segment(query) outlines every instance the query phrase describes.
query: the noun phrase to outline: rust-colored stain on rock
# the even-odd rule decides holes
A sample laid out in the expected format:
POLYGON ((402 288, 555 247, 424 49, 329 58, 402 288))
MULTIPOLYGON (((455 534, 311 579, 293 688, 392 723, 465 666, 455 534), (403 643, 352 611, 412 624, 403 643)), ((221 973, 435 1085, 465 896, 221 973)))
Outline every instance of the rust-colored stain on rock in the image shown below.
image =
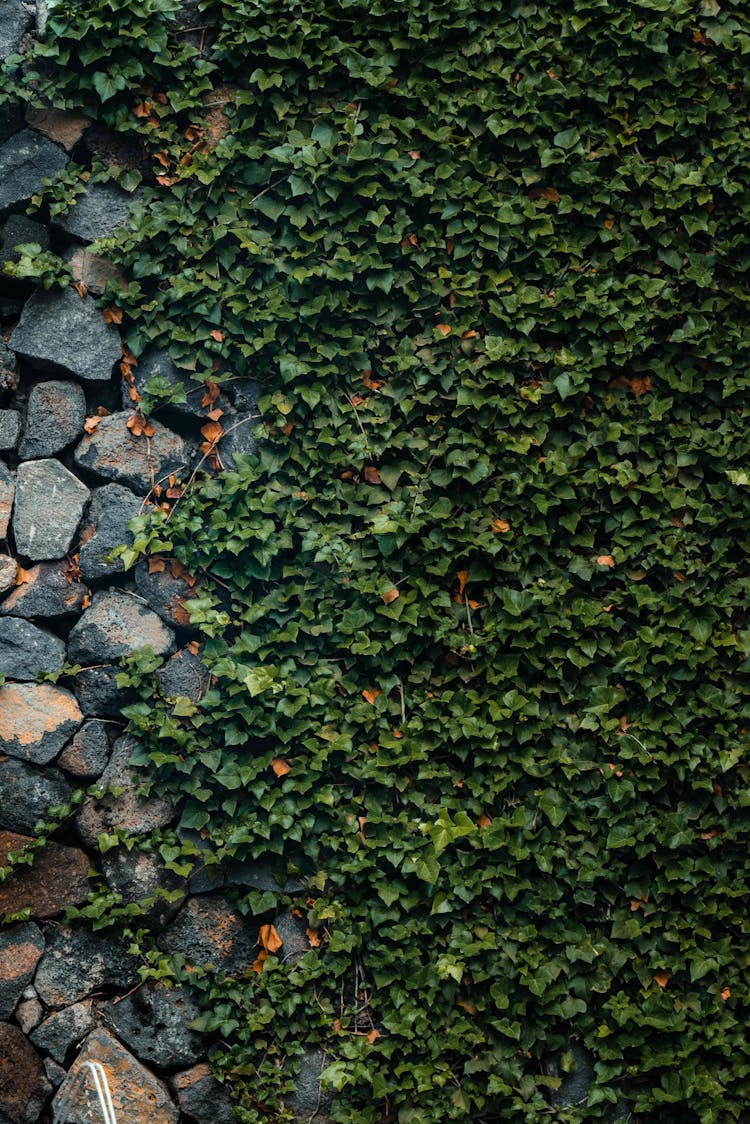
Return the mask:
POLYGON ((8 746, 27 747, 40 742, 45 734, 56 730, 67 722, 79 725, 84 718, 74 697, 62 690, 46 684, 8 684, 0 688, 0 744, 4 743, 8 746))
MULTIPOLYGON (((46 918, 54 916, 69 906, 77 905, 86 900, 89 892, 88 875, 90 864, 88 857, 81 849, 50 843, 36 855, 32 866, 18 865, 0 886, 0 915, 14 913, 28 909, 33 918, 46 918)), ((26 845, 32 842, 31 838, 10 832, 0 832, 0 865, 5 865, 9 852, 20 850, 26 845)))
POLYGON ((0 980, 13 980, 33 970, 38 962, 42 954, 42 950, 29 942, 25 941, 6 948, 0 961, 0 980))

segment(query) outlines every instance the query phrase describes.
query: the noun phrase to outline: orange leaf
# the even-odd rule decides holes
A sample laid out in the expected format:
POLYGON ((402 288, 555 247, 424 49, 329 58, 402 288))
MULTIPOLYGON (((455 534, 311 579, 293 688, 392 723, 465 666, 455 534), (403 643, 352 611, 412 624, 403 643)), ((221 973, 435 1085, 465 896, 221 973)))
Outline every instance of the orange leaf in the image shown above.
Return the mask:
POLYGON ((252 963, 252 968, 256 973, 261 974, 263 970, 263 966, 268 954, 265 949, 262 949, 257 959, 252 963))
POLYGON ((171 186, 178 181, 178 176, 160 175, 155 177, 158 183, 163 186, 171 186))
POLYGON ((458 596, 462 596, 469 577, 469 570, 462 570, 457 572, 456 577, 459 583, 458 596))
POLYGON ((372 378, 372 372, 369 370, 364 371, 362 376, 365 386, 369 389, 376 391, 382 388, 383 384, 382 380, 372 378))
POLYGON ((491 817, 484 811, 477 821, 477 826, 483 829, 488 827, 492 825, 493 821, 491 817))
POLYGON ((89 434, 93 433, 102 420, 101 416, 88 416, 84 423, 84 431, 89 434))
POLYGON ((151 557, 148 561, 148 573, 155 573, 164 572, 166 568, 166 564, 164 559, 159 557, 151 557))
POLYGON ((74 282, 73 286, 76 291, 81 299, 84 300, 86 296, 88 291, 88 287, 86 283, 82 282, 74 282))
POLYGON ((135 107, 133 111, 134 115, 140 118, 146 118, 150 115, 152 107, 150 101, 144 100, 135 107))
POLYGON ((452 329, 450 325, 444 323, 440 323, 436 325, 436 330, 440 332, 444 337, 451 333, 452 329))
POLYGON ((223 416, 224 412, 221 408, 217 407, 207 413, 207 417, 213 421, 217 421, 223 416))
POLYGON ((599 555, 596 560, 596 564, 600 566, 606 566, 612 569, 615 565, 615 561, 612 555, 599 555))
POLYGON ((374 689, 366 689, 361 692, 366 701, 371 705, 374 705, 376 698, 382 694, 382 690, 374 689))
POLYGON ((657 984, 661 989, 665 989, 671 977, 671 972, 667 971, 663 971, 655 974, 653 978, 657 984))
POLYGON ((210 333, 211 338, 218 342, 223 342, 226 338, 225 333, 217 329, 213 329, 210 333))
POLYGON ((507 533, 510 529, 510 525, 507 521, 500 519, 495 519, 492 523, 492 529, 493 533, 507 533))
POLYGON ((364 470, 364 477, 367 482, 371 484, 380 484, 382 481, 378 470, 372 466, 367 466, 364 470))
POLYGON ((554 187, 548 187, 542 190, 542 197, 549 201, 553 201, 554 202, 559 201, 560 197, 559 193, 554 187))
POLYGON ((282 947, 283 942, 278 932, 273 924, 265 924, 260 927, 259 932, 259 940, 264 949, 269 953, 274 953, 282 947))
POLYGON ((221 425, 216 421, 210 421, 200 428, 200 432, 207 442, 214 444, 219 441, 224 431, 221 425))
POLYGON ((421 153, 417 150, 408 150, 408 154, 412 159, 416 160, 421 158, 421 153))
POLYGON ((308 928, 306 931, 307 938, 309 943, 311 947, 320 947, 321 943, 321 939, 319 935, 315 930, 308 928))
POLYGON ((382 1036, 377 1029, 373 1028, 367 1035, 368 1040, 370 1044, 374 1044, 377 1039, 382 1036))
POLYGON ((393 737, 397 740, 403 739, 403 731, 397 728, 393 728, 392 733, 393 737))
POLYGON ((614 225, 614 221, 611 217, 604 220, 603 226, 608 230, 611 230, 614 225))
POLYGON ((201 404, 204 408, 212 404, 219 397, 219 386, 211 380, 206 380, 205 383, 206 390, 201 400, 201 404))
POLYGON ((400 597, 400 592, 396 587, 385 590, 381 595, 382 599, 386 605, 390 604, 400 597))
POLYGON ((92 597, 90 593, 86 593, 82 599, 81 604, 81 609, 84 610, 91 606, 92 597))
POLYGON ((164 167, 170 167, 170 162, 169 157, 165 151, 154 152, 154 158, 164 167))
POLYGON ((291 771, 291 766, 286 760, 280 757, 276 757, 272 759, 271 764, 272 769, 276 776, 281 777, 287 774, 291 771))
POLYGON ((721 992, 721 999, 726 1002, 730 997, 732 993, 730 987, 724 987, 721 992))
POLYGON ((106 323, 118 325, 122 323, 123 315, 123 311, 120 309, 113 306, 109 306, 103 310, 103 317, 106 323))
POLYGON ((199 641, 195 640, 188 643, 187 648, 193 655, 199 655, 199 641))

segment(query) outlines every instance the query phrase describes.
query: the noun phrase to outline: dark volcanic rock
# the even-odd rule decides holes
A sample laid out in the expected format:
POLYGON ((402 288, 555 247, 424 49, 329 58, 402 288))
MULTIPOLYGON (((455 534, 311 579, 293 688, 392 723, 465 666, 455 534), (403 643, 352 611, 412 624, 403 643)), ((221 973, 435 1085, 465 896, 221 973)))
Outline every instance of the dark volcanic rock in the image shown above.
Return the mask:
POLYGON ((78 929, 62 926, 55 931, 39 964, 34 981, 39 997, 49 1007, 58 1008, 76 1003, 104 987, 125 991, 138 982, 140 959, 128 952, 128 941, 116 935, 93 933, 84 928, 78 929))
POLYGON ((236 411, 240 414, 255 414, 259 412, 258 406, 261 396, 267 391, 263 384, 254 379, 240 378, 226 384, 227 393, 231 397, 236 411))
POLYGON ((109 555, 118 546, 132 544, 133 539, 128 527, 131 520, 140 513, 141 501, 130 490, 117 484, 110 484, 94 490, 92 499, 80 530, 79 564, 82 575, 87 582, 123 572, 122 558, 107 561, 109 555))
POLYGON ((159 928, 163 928, 178 910, 187 894, 186 880, 166 868, 165 863, 156 852, 129 851, 123 847, 117 847, 101 855, 101 868, 108 886, 121 895, 124 903, 143 902, 147 899, 154 899, 153 904, 146 908, 145 917, 159 928))
MULTIPOLYGON (((589 1090, 595 1079, 593 1061, 588 1052, 578 1041, 571 1041, 569 1051, 573 1061, 573 1067, 564 1077, 559 1088, 551 1093, 550 1100, 555 1108, 566 1108, 586 1101, 589 1090)), ((552 1076, 559 1076, 559 1067, 557 1058, 548 1058, 546 1068, 552 1076)))
POLYGON ((138 795, 139 788, 152 776, 148 770, 134 767, 130 763, 137 743, 130 737, 122 737, 115 743, 110 760, 99 781, 99 786, 103 791, 112 786, 122 790, 118 796, 104 795, 100 798, 93 797, 84 804, 77 817, 77 826, 79 834, 86 844, 93 846, 100 834, 112 832, 117 829, 130 834, 147 833, 170 822, 174 812, 170 799, 163 797, 152 797, 144 798, 138 795))
MULTIPOLYGON (((190 418, 203 418, 208 407, 203 407, 202 400, 207 388, 203 384, 194 382, 187 371, 179 371, 167 352, 162 350, 150 350, 142 355, 133 370, 135 391, 142 398, 150 394, 149 387, 153 389, 153 401, 157 404, 147 413, 152 413, 162 408, 168 408, 174 413, 190 418), (166 392, 169 398, 162 398, 166 392)), ((134 403, 128 382, 122 381, 122 402, 124 410, 132 410, 134 403)))
POLYGON ((68 651, 70 661, 99 664, 118 659, 148 646, 158 655, 168 654, 174 649, 174 635, 153 611, 145 606, 139 598, 117 590, 96 593, 90 606, 84 613, 70 633, 68 651))
MULTIPOLYGON (((30 910, 30 916, 36 918, 49 918, 67 908, 85 901, 89 894, 88 873, 90 862, 83 850, 49 843, 35 854, 33 866, 17 865, 0 885, 0 914, 30 910)), ((4 831, 0 833, 0 865, 5 865, 9 853, 21 849, 33 841, 32 837, 4 831)))
POLYGON ((0 338, 0 391, 11 392, 17 389, 18 382, 17 363, 15 355, 7 346, 2 338, 0 338))
POLYGON ((15 479, 4 465, 0 462, 0 539, 6 539, 10 521, 14 498, 15 490, 15 479))
POLYGON ((87 381, 109 381, 114 365, 121 358, 121 345, 117 331, 105 322, 101 312, 91 299, 82 300, 72 287, 62 291, 36 292, 26 304, 20 320, 9 340, 10 348, 39 367, 66 372, 87 381))
POLYGON ((17 444, 20 431, 21 420, 21 416, 19 412, 11 409, 0 410, 0 451, 4 452, 14 450, 17 444))
POLYGON ((75 581, 63 563, 40 563, 26 571, 27 580, 16 587, 0 606, 0 614, 29 618, 59 618, 80 612, 88 589, 82 583, 75 581))
POLYGON ((156 421, 151 422, 155 432, 149 440, 145 435, 135 436, 126 426, 132 413, 125 411, 104 417, 93 432, 84 436, 75 451, 74 458, 77 465, 106 480, 111 480, 125 485, 144 496, 157 481, 163 481, 171 474, 184 475, 190 460, 190 455, 182 439, 156 421))
POLYGON ((59 764, 62 769, 77 777, 95 778, 101 775, 108 763, 111 745, 110 732, 116 729, 113 724, 99 719, 90 719, 83 724, 60 756, 59 764))
POLYGON ((167 951, 181 953, 190 965, 201 966, 211 963, 227 974, 236 975, 250 968, 257 956, 258 926, 237 912, 220 895, 204 895, 198 898, 189 898, 175 919, 158 938, 159 945, 167 951))
POLYGON ((210 675, 200 657, 187 649, 180 649, 163 667, 156 671, 155 675, 161 694, 166 697, 186 697, 196 703, 208 688, 210 675))
POLYGON ((48 1053, 61 1065, 65 1062, 67 1052, 71 1046, 78 1043, 99 1024, 100 1020, 92 1000, 86 999, 54 1012, 35 1029, 30 1036, 32 1042, 40 1049, 48 1053))
POLYGON ((226 884, 230 886, 239 886, 250 887, 263 891, 270 891, 280 894, 296 894, 302 892, 305 887, 304 883, 295 877, 284 877, 279 873, 279 879, 270 862, 263 860, 249 860, 243 861, 235 860, 227 864, 225 872, 226 884))
POLYGON ((9 138, 0 148, 0 211, 8 210, 17 204, 25 202, 40 190, 44 179, 56 180, 66 166, 67 158, 65 152, 51 141, 29 130, 25 129, 9 138))
POLYGON ((190 579, 179 565, 170 560, 163 564, 165 569, 150 572, 150 564, 146 562, 139 563, 135 570, 135 581, 138 592, 155 612, 172 627, 190 627, 190 619, 186 606, 199 592, 194 579, 190 579))
POLYGON ((261 419, 255 414, 229 412, 220 420, 225 432, 218 445, 218 453, 221 461, 225 468, 235 471, 238 463, 235 457, 240 456, 254 455, 257 451, 258 447, 253 431, 261 419))
POLYGON ((298 1116, 314 1121, 320 1120, 330 1105, 330 1096, 321 1090, 321 1075, 327 1064, 326 1054, 319 1048, 309 1048, 302 1053, 295 1092, 285 1098, 285 1106, 292 1109, 298 1116))
POLYGON ((50 560, 63 557, 70 548, 90 492, 81 481, 55 459, 22 462, 18 469, 13 517, 13 528, 18 552, 34 561, 50 560))
POLYGON ((36 384, 32 389, 28 400, 24 432, 19 447, 19 456, 24 460, 50 457, 59 452, 78 438, 82 432, 86 414, 86 404, 84 392, 77 383, 60 381, 49 381, 36 384))
MULTIPOLYGON (((39 246, 41 250, 47 250, 49 246, 49 236, 46 227, 24 215, 9 215, 0 235, 0 277, 1 279, 5 262, 17 262, 21 258, 16 248, 20 245, 35 244, 39 246)), ((16 283, 14 279, 5 277, 4 282, 16 283)))
POLYGON ((0 7, 0 61, 4 61, 9 56, 17 51, 24 33, 29 29, 33 18, 31 8, 17 0, 6 0, 0 7))
POLYGON ((45 948, 44 936, 34 923, 25 923, 6 929, 0 930, 0 1019, 7 1019, 12 1013, 27 986, 32 979, 38 962, 45 948))
POLYGON ((0 752, 38 764, 46 764, 54 758, 82 723, 83 716, 74 696, 67 691, 49 684, 6 684, 0 688, 0 752))
POLYGON ((18 565, 15 559, 6 555, 0 555, 0 594, 5 593, 15 585, 18 573, 18 565))
POLYGON ((84 668, 77 674, 73 683, 73 688, 83 714, 87 716, 112 717, 119 717, 126 700, 126 692, 118 688, 116 679, 119 669, 113 665, 104 665, 99 667, 84 668))
POLYGON ((121 1001, 108 1004, 103 1013, 106 1022, 140 1060, 162 1068, 172 1068, 193 1064, 206 1054, 203 1036, 189 1029, 188 1024, 198 1018, 201 1012, 189 989, 179 986, 168 988, 163 984, 149 982, 121 1001))
POLYGON ((107 236, 119 227, 129 223, 131 208, 137 197, 129 194, 113 183, 102 184, 96 183, 88 186, 84 193, 77 195, 69 211, 54 218, 53 224, 80 241, 88 243, 107 236))
POLYGON ((0 756, 0 792, 2 796, 0 803, 0 828, 19 833, 33 833, 37 820, 48 818, 49 809, 53 806, 67 804, 73 792, 59 769, 51 768, 40 770, 14 758, 0 756))
POLYGON ((174 1075, 169 1083, 176 1097, 182 1113, 201 1124, 208 1121, 212 1124, 232 1124, 234 1117, 231 1098, 226 1087, 220 1084, 212 1075, 208 1064, 201 1063, 188 1070, 174 1075))
POLYGON ((79 247, 74 250, 69 251, 66 257, 75 284, 84 284, 89 292, 96 296, 101 295, 109 283, 114 282, 118 283, 119 287, 124 287, 126 283, 125 275, 121 268, 103 257, 92 253, 84 247, 79 247))
POLYGON ((40 672, 49 673, 59 671, 65 662, 65 643, 54 635, 24 620, 11 617, 0 617, 0 673, 12 680, 36 680, 40 672))
POLYGON ((4 1114, 14 1124, 37 1124, 43 1107, 52 1089, 45 1075, 41 1059, 19 1028, 7 1023, 0 1023, 0 1114, 4 1114))

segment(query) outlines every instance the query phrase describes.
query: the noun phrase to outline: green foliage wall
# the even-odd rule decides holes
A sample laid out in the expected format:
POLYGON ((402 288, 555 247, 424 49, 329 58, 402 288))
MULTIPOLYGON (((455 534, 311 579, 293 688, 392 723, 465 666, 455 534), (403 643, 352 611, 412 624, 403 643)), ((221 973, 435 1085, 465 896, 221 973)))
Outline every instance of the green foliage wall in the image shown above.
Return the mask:
MULTIPOLYGON (((134 352, 155 340, 203 379, 254 376, 264 383, 261 453, 142 526, 138 549, 170 552, 217 584, 195 607, 216 684, 197 705, 155 697, 152 677, 133 669, 143 700, 128 712, 168 790, 182 794, 185 824, 203 830, 216 858, 267 854, 313 881, 300 905, 319 944, 294 965, 272 955, 250 980, 200 980, 224 1045, 216 1065, 234 1082, 245 1122, 277 1119, 302 1045, 325 1046, 337 1121, 589 1121, 613 1117, 664 1122, 736 1121, 749 1101, 748 990, 747 552, 750 168, 747 83, 750 29, 747 5, 729 0, 535 2, 228 0, 207 5, 210 56, 170 30, 173 2, 140 0, 114 6, 90 0, 55 7, 45 61, 49 92, 140 138, 158 173, 136 230, 116 250, 130 274, 124 325, 134 352), (587 1100, 561 1108, 547 1060, 582 1042, 595 1063, 587 1100), (206 103, 219 83, 232 87, 225 126, 206 142, 206 103)), ((268 921, 278 902, 256 893, 242 907, 268 921)))

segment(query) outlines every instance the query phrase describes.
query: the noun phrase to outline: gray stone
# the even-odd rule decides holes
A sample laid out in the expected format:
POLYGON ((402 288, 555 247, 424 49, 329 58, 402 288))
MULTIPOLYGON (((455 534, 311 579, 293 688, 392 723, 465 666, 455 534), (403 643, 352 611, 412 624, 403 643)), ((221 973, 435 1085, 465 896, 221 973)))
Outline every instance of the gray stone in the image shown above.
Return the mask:
POLYGON ((19 457, 25 460, 51 457, 76 440, 82 432, 86 415, 86 402, 83 390, 77 383, 62 381, 47 381, 36 384, 32 389, 28 400, 24 431, 19 447, 19 457))
POLYGON ((96 296, 102 295, 108 284, 114 283, 123 288, 126 284, 126 278, 122 269, 104 257, 92 253, 84 247, 79 247, 69 251, 66 257, 74 283, 85 285, 88 292, 96 296))
POLYGON ((563 1069, 562 1083, 557 1090, 552 1091, 550 1098, 552 1105, 556 1108, 565 1108, 585 1102, 595 1077, 592 1059, 583 1045, 574 1039, 569 1045, 567 1064, 563 1067, 557 1057, 547 1059, 545 1069, 550 1076, 560 1076, 561 1069, 563 1069))
POLYGON ((0 594, 5 593, 14 586, 18 573, 18 565, 15 559, 6 555, 0 555, 0 594))
POLYGON ((74 696, 61 688, 47 684, 6 684, 0 687, 0 752, 37 764, 46 764, 56 756, 82 723, 83 716, 74 696))
POLYGON ((54 619, 66 617, 80 612, 88 591, 87 587, 73 578, 72 571, 61 562, 36 564, 22 574, 24 579, 0 605, 0 614, 17 617, 54 619))
POLYGON ((185 697, 196 703, 208 689, 210 674, 199 656, 185 648, 173 655, 164 666, 156 671, 155 675, 161 695, 168 698, 185 697))
POLYGON ((114 365, 121 359, 121 346, 119 336, 115 328, 104 321, 102 313, 91 299, 82 300, 72 287, 62 291, 36 292, 25 305, 21 318, 9 341, 10 348, 39 367, 70 374, 86 381, 101 382, 110 380, 114 365))
POLYGON ((113 724, 99 719, 90 719, 83 724, 60 756, 58 764, 64 770, 75 777, 95 778, 100 776, 108 764, 111 746, 110 731, 116 730, 113 724))
POLYGON ((39 1025, 30 1036, 32 1042, 40 1049, 48 1053, 60 1064, 64 1064, 70 1047, 77 1044, 99 1024, 100 1020, 92 999, 85 999, 54 1012, 39 1025))
POLYGON ((160 1068, 172 1068, 193 1064, 205 1056, 205 1043, 202 1035, 189 1029, 189 1024, 200 1016, 201 1011, 189 988, 179 986, 168 988, 161 983, 149 982, 119 1002, 108 1004, 103 1013, 105 1021, 140 1060, 160 1068))
POLYGON ((116 830, 128 834, 144 834, 167 825, 174 815, 174 808, 168 798, 155 796, 141 797, 139 791, 145 782, 153 779, 153 774, 150 770, 132 765, 131 760, 137 744, 132 737, 121 737, 114 745, 111 758, 99 781, 99 788, 105 793, 108 788, 116 788, 120 794, 116 796, 105 794, 98 798, 93 796, 82 806, 76 821, 78 833, 85 843, 93 847, 99 836, 116 830))
POLYGON ((190 619, 186 604, 198 594, 199 590, 194 579, 189 579, 183 572, 183 568, 169 559, 164 565, 164 569, 151 571, 149 562, 140 562, 135 569, 135 581, 138 592, 155 612, 172 627, 190 627, 190 619))
POLYGON ((117 482, 131 488, 138 494, 145 495, 157 482, 166 480, 170 474, 185 474, 190 460, 190 455, 183 439, 156 421, 151 421, 154 430, 153 437, 137 436, 127 427, 131 412, 121 412, 105 417, 92 433, 85 435, 75 450, 74 458, 77 465, 94 473, 100 478, 117 482))
POLYGON ((257 414, 232 412, 225 415, 221 420, 224 431, 217 448, 220 460, 226 469, 236 470, 238 464, 236 457, 241 456, 256 455, 258 448, 258 444, 253 432, 260 420, 257 414))
POLYGON ((77 674, 73 683, 73 688, 83 714, 87 716, 112 717, 119 717, 126 700, 126 692, 118 688, 116 680, 119 669, 113 665, 104 665, 98 667, 84 668, 77 674))
POLYGON ((47 819, 51 807, 67 804, 73 792, 59 769, 49 768, 42 770, 33 767, 25 762, 9 757, 0 757, 0 791, 3 795, 0 805, 0 828, 23 834, 33 834, 37 820, 47 819))
MULTIPOLYGON (((60 145, 69 153, 81 139, 86 129, 91 124, 90 119, 79 113, 48 108, 27 107, 25 115, 26 123, 36 131, 40 132, 56 143, 60 145)), ((37 8, 41 7, 38 2, 37 8)))
POLYGON ((132 206, 138 195, 130 195, 114 184, 110 183, 103 184, 95 183, 89 185, 83 193, 76 196, 71 208, 64 214, 56 216, 53 220, 53 225, 83 242, 89 243, 109 235, 119 227, 129 223, 132 206))
POLYGON ((330 1106, 330 1096, 321 1090, 321 1075, 327 1064, 327 1056, 321 1048, 308 1048, 303 1053, 299 1062, 299 1069, 297 1077, 297 1086, 294 1092, 285 1098, 285 1107, 291 1109, 300 1116, 315 1121, 321 1118, 317 1114, 324 1114, 330 1106))
POLYGON ((10 522, 13 505, 15 490, 15 480, 13 476, 5 466, 0 462, 0 539, 6 539, 10 522))
POLYGON ((0 674, 4 674, 10 680, 30 681, 38 678, 40 672, 51 673, 60 671, 65 661, 65 643, 56 636, 22 619, 5 617, 0 619, 0 674))
POLYGON ((25 128, 11 137, 0 148, 0 211, 7 210, 28 200, 41 189, 42 181, 46 179, 56 180, 67 164, 66 154, 61 148, 46 138, 25 128))
POLYGON ((45 941, 40 929, 34 924, 29 922, 0 930, 0 1019, 6 1019, 10 1017, 26 988, 33 978, 38 963, 45 949, 45 941))
POLYGON ((129 851, 123 847, 117 847, 101 855, 101 868, 108 886, 121 895, 124 905, 153 899, 152 904, 145 906, 144 917, 158 928, 163 928, 176 913, 187 895, 186 880, 167 868, 164 861, 157 852, 129 851))
POLYGON ((138 983, 140 959, 128 952, 128 941, 117 935, 90 932, 86 928, 74 929, 61 925, 52 935, 36 971, 35 984, 39 997, 48 1007, 57 1008, 71 1005, 104 988, 124 991, 138 983))
POLYGON ((34 561, 51 560, 63 557, 71 547, 89 495, 89 489, 75 476, 56 460, 47 459, 25 462, 18 466, 13 526, 18 552, 34 561))
POLYGON ((10 451, 14 450, 17 444, 20 431, 21 421, 21 416, 18 411, 10 409, 0 410, 0 451, 10 451))
POLYGON ((45 1075, 53 1088, 58 1088, 66 1078, 66 1070, 51 1058, 48 1057, 44 1059, 43 1064, 45 1075))
MULTIPOLYGON (((35 853, 33 865, 16 864, 0 886, 0 915, 27 911, 31 918, 51 918, 71 906, 76 906, 87 899, 90 889, 88 878, 90 860, 82 850, 48 842, 43 848, 35 853)), ((11 852, 27 850, 34 842, 33 837, 8 831, 0 831, 0 865, 5 865, 11 852)))
POLYGON ((119 659, 148 646, 158 655, 170 654, 174 647, 174 635, 158 616, 139 599, 130 594, 117 590, 96 592, 90 606, 74 626, 69 636, 68 655, 72 662, 100 664, 119 659))
POLYGON ((37 1124, 44 1105, 51 1091, 51 1087, 45 1076, 41 1059, 18 1027, 5 1023, 0 1023, 0 1117, 3 1113, 14 1124, 37 1124))
POLYGON ((167 951, 181 953, 190 965, 202 967, 210 963, 227 974, 237 975, 250 969, 258 954, 258 926, 236 911, 219 895, 207 894, 188 899, 173 922, 159 935, 158 944, 167 951))
POLYGON ((170 1080, 169 1084, 177 1100, 182 1113, 199 1124, 205 1124, 209 1121, 213 1124, 233 1124, 234 1118, 231 1098, 226 1087, 214 1078, 207 1063, 201 1063, 188 1070, 174 1075, 170 1080))
POLYGON ((236 411, 240 414, 255 414, 259 412, 258 406, 261 396, 267 391, 263 384, 256 380, 247 378, 239 378, 226 383, 226 390, 232 401, 236 411))
POLYGON ((22 110, 19 104, 11 102, 7 102, 0 107, 0 143, 4 142, 22 129, 24 123, 22 110))
POLYGON ((249 887, 257 890, 274 892, 278 894, 297 894, 305 890, 305 884, 296 877, 284 877, 280 874, 277 879, 277 873, 270 862, 263 860, 250 860, 244 861, 234 860, 226 865, 226 885, 249 887))
POLYGON ((21 999, 15 1010, 14 1017, 24 1034, 28 1035, 39 1023, 42 1019, 45 1011, 37 998, 21 999))
POLYGON ((83 578, 89 582, 123 572, 123 563, 120 557, 108 561, 108 557, 117 546, 132 544, 133 538, 128 528, 129 522, 139 514, 142 502, 130 490, 117 484, 110 484, 94 490, 93 496, 80 530, 79 566, 83 578))
MULTIPOLYGON (((49 235, 46 227, 24 215, 9 215, 0 235, 0 277, 6 262, 18 262, 21 258, 16 248, 20 245, 37 244, 43 251, 49 249, 49 235)), ((6 282, 16 279, 5 278, 6 282)))
POLYGON ((310 944, 307 934, 307 926, 305 921, 290 913, 285 913, 275 916, 273 923, 277 932, 283 943, 281 947, 275 955, 283 962, 295 961, 310 951, 310 944))
MULTIPOLYGON (((162 350, 150 350, 143 354, 133 369, 134 387, 136 393, 141 399, 149 395, 150 384, 154 393, 153 403, 160 403, 145 411, 151 413, 167 408, 174 413, 190 418, 203 418, 210 406, 205 407, 201 404, 207 388, 202 384, 194 382, 189 373, 178 369, 167 352, 162 350), (162 395, 167 392, 170 397, 162 399, 162 395)), ((135 400, 130 393, 131 386, 123 380, 122 389, 123 410, 133 410, 135 400)))
POLYGON ((31 25, 33 17, 31 8, 17 0, 5 0, 0 6, 0 60, 4 60, 10 55, 17 52, 22 38, 25 33, 31 25))

